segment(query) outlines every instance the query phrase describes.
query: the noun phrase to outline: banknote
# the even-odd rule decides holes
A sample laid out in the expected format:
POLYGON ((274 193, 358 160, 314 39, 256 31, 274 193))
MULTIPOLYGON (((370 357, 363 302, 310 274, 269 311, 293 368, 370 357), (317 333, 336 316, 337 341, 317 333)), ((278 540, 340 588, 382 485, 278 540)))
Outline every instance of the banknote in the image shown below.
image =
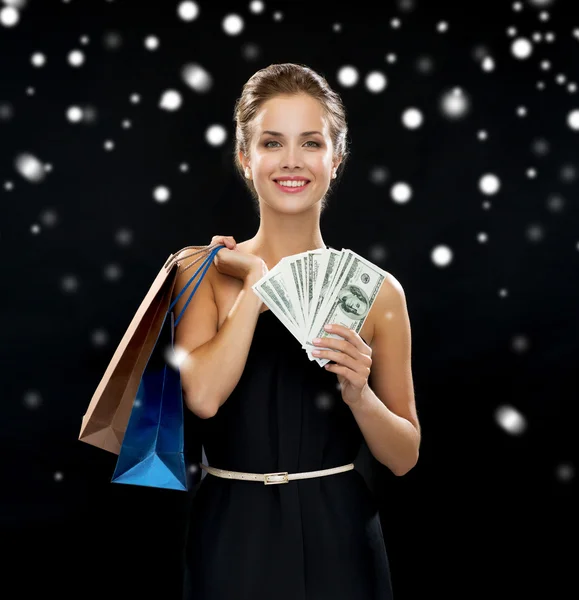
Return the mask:
POLYGON ((316 348, 323 349, 324 345, 314 346, 311 341, 314 337, 325 338, 331 337, 341 339, 342 337, 325 331, 324 324, 337 323, 355 331, 359 334, 387 275, 385 271, 354 251, 344 248, 340 251, 333 248, 322 248, 285 257, 261 279, 253 285, 252 289, 301 344, 309 359, 323 366, 331 360, 312 356, 311 351, 316 348))
MULTIPOLYGON (((311 350, 317 347, 310 342, 313 338, 318 337, 323 339, 329 337, 340 338, 342 337, 325 331, 324 326, 333 322, 353 330, 359 334, 387 276, 386 272, 360 255, 349 249, 342 249, 342 257, 337 267, 337 271, 326 297, 312 323, 306 339, 302 346, 311 357, 311 350)), ((322 359, 321 364, 326 364, 329 359, 322 359)))
POLYGON ((295 337, 303 346, 304 340, 299 327, 288 315, 288 309, 284 303, 284 299, 277 294, 276 289, 269 280, 264 280, 252 285, 252 289, 261 300, 295 337))

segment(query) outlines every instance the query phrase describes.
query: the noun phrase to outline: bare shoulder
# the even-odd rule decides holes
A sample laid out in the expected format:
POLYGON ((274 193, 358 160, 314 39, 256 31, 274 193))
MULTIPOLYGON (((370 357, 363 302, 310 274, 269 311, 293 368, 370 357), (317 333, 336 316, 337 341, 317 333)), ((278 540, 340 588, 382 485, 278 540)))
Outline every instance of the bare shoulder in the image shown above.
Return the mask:
POLYGON ((394 311, 396 312, 400 309, 401 301, 405 303, 405 297, 403 287, 397 278, 386 270, 386 276, 381 286, 375 301, 371 310, 372 320, 372 340, 375 340, 377 335, 384 332, 384 325, 392 315, 394 311))
MULTIPOLYGON (((198 289, 196 295, 200 293, 205 296, 210 296, 215 304, 217 312, 217 329, 220 329, 240 290, 242 282, 218 271, 213 260, 212 260, 198 289)), ((182 289, 201 266, 208 253, 200 253, 189 257, 187 256, 196 250, 190 249, 177 254, 181 266, 176 285, 177 292, 182 289)), ((240 252, 249 252, 244 244, 237 243, 240 252)), ((195 278, 196 283, 198 280, 200 273, 195 278)))
POLYGON ((391 273, 386 271, 386 276, 380 291, 383 301, 387 302, 391 301, 404 292, 402 285, 398 279, 391 273))
MULTIPOLYGON (((180 265, 178 278, 187 281, 202 267, 204 260, 208 257, 208 252, 197 252, 194 248, 178 251, 175 256, 180 265)), ((203 279, 207 279, 210 283, 212 288, 214 287, 216 269, 213 261, 211 261, 203 279)), ((196 282, 201 273, 201 272, 196 276, 196 282)), ((199 246, 199 250, 203 249, 199 246)), ((206 265, 203 266, 204 269, 206 265)))

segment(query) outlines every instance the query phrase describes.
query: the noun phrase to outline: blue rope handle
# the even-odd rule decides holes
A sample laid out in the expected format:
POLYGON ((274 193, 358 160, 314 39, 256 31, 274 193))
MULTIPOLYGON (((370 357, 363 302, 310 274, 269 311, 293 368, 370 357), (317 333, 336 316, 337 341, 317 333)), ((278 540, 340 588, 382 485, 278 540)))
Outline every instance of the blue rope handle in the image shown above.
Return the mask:
POLYGON ((176 328, 181 318, 192 298, 199 285, 200 284, 214 257, 221 248, 225 247, 225 245, 220 245, 213 250, 212 250, 195 273, 186 284, 170 306, 167 313, 169 313, 187 288, 195 278, 201 269, 206 265, 203 272, 188 299, 186 303, 174 324, 174 328, 176 328))

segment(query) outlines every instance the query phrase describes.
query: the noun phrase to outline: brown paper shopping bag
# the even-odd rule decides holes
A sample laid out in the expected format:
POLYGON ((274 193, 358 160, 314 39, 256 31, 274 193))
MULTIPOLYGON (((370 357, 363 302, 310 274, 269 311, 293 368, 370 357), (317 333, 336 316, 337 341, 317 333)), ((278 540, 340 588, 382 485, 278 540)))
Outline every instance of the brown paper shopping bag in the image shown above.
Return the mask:
POLYGON ((170 305, 177 274, 185 271, 203 259, 207 258, 215 248, 222 245, 212 246, 187 246, 175 254, 170 255, 158 273, 119 344, 97 388, 83 417, 79 440, 116 454, 120 453, 122 443, 142 375, 157 340, 161 328, 170 305), (201 256, 181 270, 181 261, 197 254, 201 256), (194 252, 182 256, 182 252, 193 248, 194 252))

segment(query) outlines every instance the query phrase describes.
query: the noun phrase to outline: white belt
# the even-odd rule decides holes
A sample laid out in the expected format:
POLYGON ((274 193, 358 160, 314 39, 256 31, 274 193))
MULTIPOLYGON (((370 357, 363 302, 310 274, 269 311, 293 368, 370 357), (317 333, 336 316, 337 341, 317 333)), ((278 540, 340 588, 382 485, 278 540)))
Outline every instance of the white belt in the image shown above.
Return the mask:
POLYGON ((201 468, 205 469, 210 474, 223 478, 262 482, 266 485, 273 484, 287 483, 291 480, 313 478, 313 477, 324 476, 347 471, 354 468, 354 463, 350 463, 342 466, 314 471, 294 473, 282 472, 260 474, 262 473, 248 473, 225 470, 205 465, 200 463, 201 468))

